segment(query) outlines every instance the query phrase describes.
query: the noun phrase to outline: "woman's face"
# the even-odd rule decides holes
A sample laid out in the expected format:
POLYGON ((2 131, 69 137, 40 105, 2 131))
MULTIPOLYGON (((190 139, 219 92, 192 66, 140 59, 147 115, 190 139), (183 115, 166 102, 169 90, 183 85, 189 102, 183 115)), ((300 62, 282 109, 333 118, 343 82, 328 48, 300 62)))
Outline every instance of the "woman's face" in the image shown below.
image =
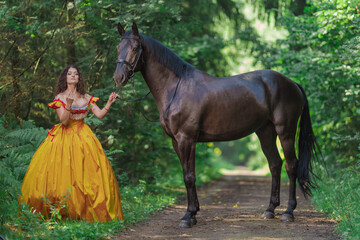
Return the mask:
POLYGON ((69 68, 68 72, 67 73, 67 84, 75 85, 77 84, 79 80, 79 76, 78 72, 76 68, 71 68, 73 67, 69 68))

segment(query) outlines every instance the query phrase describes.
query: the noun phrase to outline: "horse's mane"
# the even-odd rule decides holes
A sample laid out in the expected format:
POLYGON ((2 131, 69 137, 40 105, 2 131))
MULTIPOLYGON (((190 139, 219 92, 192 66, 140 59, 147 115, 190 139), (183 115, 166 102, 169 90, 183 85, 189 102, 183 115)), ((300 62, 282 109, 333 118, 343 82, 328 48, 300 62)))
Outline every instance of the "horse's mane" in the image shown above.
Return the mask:
POLYGON ((163 45, 163 44, 156 40, 148 37, 144 35, 140 35, 142 40, 142 44, 146 45, 147 49, 151 52, 154 58, 160 63, 168 68, 172 71, 173 71, 176 76, 181 77, 185 77, 185 75, 191 74, 195 69, 195 67, 181 59, 180 57, 167 47, 163 45))

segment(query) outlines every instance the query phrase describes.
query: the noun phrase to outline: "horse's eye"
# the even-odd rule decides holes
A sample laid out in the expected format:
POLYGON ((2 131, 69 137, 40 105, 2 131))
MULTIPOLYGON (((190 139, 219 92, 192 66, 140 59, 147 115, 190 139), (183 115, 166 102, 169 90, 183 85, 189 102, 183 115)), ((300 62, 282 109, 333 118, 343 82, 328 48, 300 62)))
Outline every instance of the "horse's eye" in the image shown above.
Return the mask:
POLYGON ((138 47, 137 47, 133 49, 133 52, 136 52, 138 49, 138 47))

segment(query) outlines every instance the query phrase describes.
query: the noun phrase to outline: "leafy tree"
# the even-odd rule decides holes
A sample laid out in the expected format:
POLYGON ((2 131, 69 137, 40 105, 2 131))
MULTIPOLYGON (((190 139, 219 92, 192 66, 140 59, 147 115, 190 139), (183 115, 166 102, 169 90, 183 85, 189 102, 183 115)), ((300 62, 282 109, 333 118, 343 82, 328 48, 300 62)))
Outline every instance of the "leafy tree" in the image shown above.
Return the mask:
POLYGON ((359 148, 358 141, 359 137, 358 133, 360 121, 358 112, 359 106, 359 57, 358 53, 359 47, 360 15, 357 9, 358 1, 350 3, 343 1, 312 1, 313 6, 306 8, 306 15, 282 17, 282 22, 289 32, 288 38, 278 42, 276 46, 271 46, 272 56, 262 56, 263 61, 272 68, 280 68, 285 74, 303 85, 309 97, 313 113, 313 120, 321 142, 323 151, 336 169, 336 164, 346 163, 351 164, 357 161, 359 148))

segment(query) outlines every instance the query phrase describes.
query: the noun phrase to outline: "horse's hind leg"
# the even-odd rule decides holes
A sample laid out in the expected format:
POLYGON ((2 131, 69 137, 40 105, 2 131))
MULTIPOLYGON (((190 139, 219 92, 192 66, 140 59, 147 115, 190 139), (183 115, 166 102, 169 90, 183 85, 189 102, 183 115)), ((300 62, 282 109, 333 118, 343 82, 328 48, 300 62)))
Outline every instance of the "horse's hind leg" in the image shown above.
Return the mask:
POLYGON ((293 212, 297 205, 296 194, 296 187, 297 171, 298 163, 295 152, 295 140, 296 130, 297 126, 294 120, 293 124, 283 125, 276 125, 276 130, 280 139, 286 161, 286 169, 289 179, 289 198, 288 205, 287 209, 283 215, 282 220, 287 222, 294 221, 294 217, 293 212))
POLYGON ((268 207, 264 213, 262 217, 265 219, 270 219, 275 217, 275 209, 280 203, 280 178, 282 163, 282 161, 279 155, 276 145, 276 140, 277 134, 274 126, 270 121, 268 124, 256 131, 256 133, 260 141, 262 149, 267 159, 271 173, 272 177, 272 183, 271 192, 270 203, 268 207))

